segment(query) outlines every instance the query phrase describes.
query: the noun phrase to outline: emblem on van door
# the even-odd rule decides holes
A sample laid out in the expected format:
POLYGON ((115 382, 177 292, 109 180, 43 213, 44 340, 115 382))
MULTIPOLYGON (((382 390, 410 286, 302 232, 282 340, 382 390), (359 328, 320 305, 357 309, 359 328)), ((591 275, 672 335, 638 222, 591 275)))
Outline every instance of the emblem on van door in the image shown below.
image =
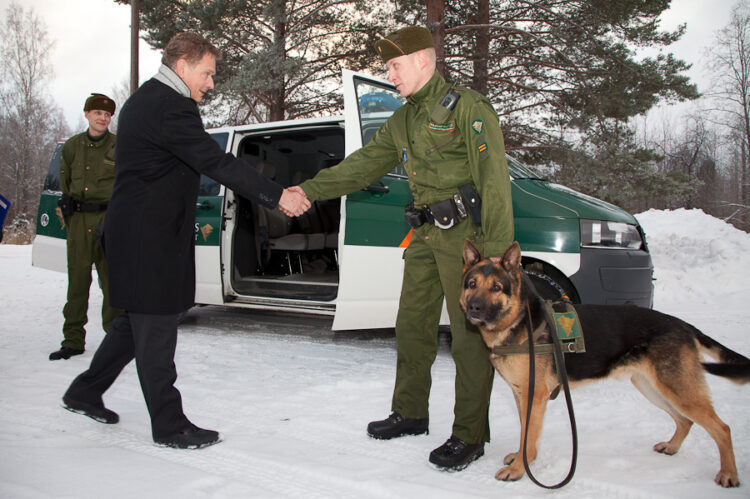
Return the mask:
POLYGON ((213 231, 213 227, 209 224, 203 225, 205 226, 200 227, 200 231, 203 237, 204 241, 207 241, 208 238, 213 231))
POLYGON ((45 213, 41 215, 40 219, 40 223, 43 227, 47 227, 47 226, 49 223, 49 216, 45 213))

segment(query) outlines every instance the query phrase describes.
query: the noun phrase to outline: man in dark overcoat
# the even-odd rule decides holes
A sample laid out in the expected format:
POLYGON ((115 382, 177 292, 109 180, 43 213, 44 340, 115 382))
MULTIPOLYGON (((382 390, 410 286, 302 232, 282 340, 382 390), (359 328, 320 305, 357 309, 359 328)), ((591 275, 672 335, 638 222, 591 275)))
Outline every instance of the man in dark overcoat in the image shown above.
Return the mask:
POLYGON ((119 416, 104 406, 102 396, 129 362, 135 357, 139 379, 150 416, 154 442, 158 445, 180 448, 201 448, 220 441, 218 432, 197 427, 188 420, 183 411, 180 393, 174 385, 177 376, 174 360, 179 315, 194 304, 195 281, 194 258, 194 224, 200 174, 204 174, 228 186, 242 195, 270 208, 278 207, 290 216, 300 214, 310 206, 306 197, 296 188, 286 189, 263 177, 246 163, 223 151, 204 129, 197 104, 212 87, 219 51, 200 36, 192 33, 181 33, 172 38, 165 49, 158 74, 142 85, 125 104, 119 118, 115 184, 105 221, 104 246, 110 277, 110 302, 124 311, 115 320, 94 356, 89 369, 75 379, 63 397, 64 407, 105 423, 117 423, 119 416))

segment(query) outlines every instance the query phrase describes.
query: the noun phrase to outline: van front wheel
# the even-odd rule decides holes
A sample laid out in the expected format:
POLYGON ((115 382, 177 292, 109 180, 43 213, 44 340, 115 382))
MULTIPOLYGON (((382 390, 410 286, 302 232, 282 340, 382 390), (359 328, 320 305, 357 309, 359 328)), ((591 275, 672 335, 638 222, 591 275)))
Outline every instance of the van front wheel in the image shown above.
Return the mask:
POLYGON ((579 302, 578 296, 570 283, 564 277, 558 276, 553 277, 555 269, 546 269, 539 261, 532 264, 524 266, 524 270, 534 285, 538 294, 545 300, 555 300, 566 299, 575 303, 579 302))

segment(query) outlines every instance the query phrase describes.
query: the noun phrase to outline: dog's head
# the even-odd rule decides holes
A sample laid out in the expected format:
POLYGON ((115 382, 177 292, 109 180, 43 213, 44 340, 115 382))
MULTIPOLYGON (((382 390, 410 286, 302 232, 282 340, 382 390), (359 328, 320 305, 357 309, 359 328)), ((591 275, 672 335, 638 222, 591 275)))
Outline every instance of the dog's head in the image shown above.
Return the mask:
POLYGON ((521 311, 521 303, 522 275, 520 246, 517 242, 513 242, 499 261, 483 257, 475 246, 467 238, 463 251, 464 262, 460 302, 468 320, 482 330, 499 331, 510 328, 521 311))

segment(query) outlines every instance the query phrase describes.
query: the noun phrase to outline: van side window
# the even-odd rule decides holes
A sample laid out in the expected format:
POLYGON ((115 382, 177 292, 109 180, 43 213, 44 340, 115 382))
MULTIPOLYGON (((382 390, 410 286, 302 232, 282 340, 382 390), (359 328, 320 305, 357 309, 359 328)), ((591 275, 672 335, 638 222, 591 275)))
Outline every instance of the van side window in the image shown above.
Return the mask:
POLYGON ((404 163, 398 163, 391 171, 388 175, 391 176, 399 177, 404 178, 408 178, 405 168, 403 164, 404 163))
POLYGON ((59 178, 60 168, 61 152, 63 143, 58 143, 56 146, 50 161, 44 183, 43 190, 45 191, 60 192, 60 176, 59 178))
MULTIPOLYGON (((215 196, 219 195, 221 186, 218 182, 206 176, 201 174, 200 179, 199 192, 199 196, 215 196)), ((228 132, 215 132, 209 134, 225 152, 226 150, 229 134, 228 132)))
POLYGON ((362 144, 365 145, 369 142, 381 126, 393 113, 397 109, 405 103, 405 99, 401 97, 397 90, 386 86, 381 86, 368 81, 362 81, 355 78, 355 93, 356 91, 362 138, 362 144))
MULTIPOLYGON (((405 103, 405 99, 401 97, 397 90, 388 86, 379 85, 369 81, 365 81, 354 78, 362 137, 362 144, 366 145, 374 136, 377 131, 393 113, 397 109, 405 103)), ((402 164, 397 164, 388 175, 396 177, 407 178, 406 172, 402 164)))

